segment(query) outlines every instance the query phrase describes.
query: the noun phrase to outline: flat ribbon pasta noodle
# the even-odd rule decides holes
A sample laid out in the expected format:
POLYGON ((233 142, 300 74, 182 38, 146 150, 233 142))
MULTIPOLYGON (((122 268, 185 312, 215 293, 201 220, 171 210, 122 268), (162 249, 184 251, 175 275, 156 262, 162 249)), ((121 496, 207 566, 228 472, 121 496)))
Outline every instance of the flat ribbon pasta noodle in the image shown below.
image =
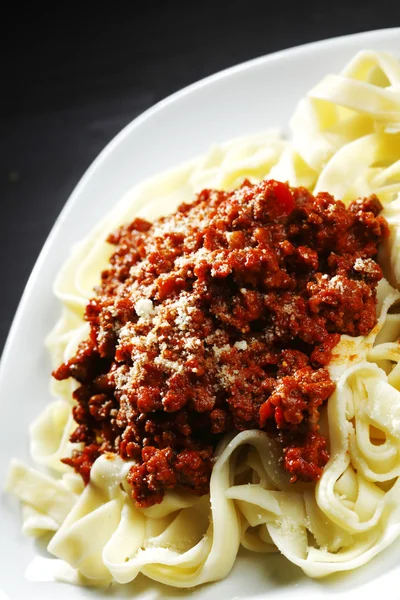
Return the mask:
POLYGON ((382 121, 398 123, 400 99, 400 92, 389 89, 382 88, 363 81, 352 80, 339 75, 329 75, 322 80, 318 85, 309 92, 310 96, 331 102, 337 105, 365 114, 375 117, 382 121))
POLYGON ((399 181, 391 182, 393 173, 399 152, 400 111, 399 62, 389 54, 365 51, 359 53, 339 75, 328 75, 301 100, 290 122, 293 136, 292 147, 287 147, 278 165, 270 172, 299 186, 305 169, 305 164, 318 175, 313 182, 308 181, 308 187, 316 192, 327 190, 335 196, 348 201, 359 195, 377 194, 385 204, 394 199, 400 190, 399 181), (294 158, 285 161, 285 156, 294 158))
POLYGON ((30 428, 30 432, 31 440, 30 449, 32 457, 37 464, 44 465, 60 473, 69 473, 71 469, 60 461, 63 458, 72 454, 73 449, 79 449, 79 444, 72 444, 68 439, 76 427, 71 410, 71 405, 63 399, 53 402, 35 419, 30 428))
MULTIPOLYGON (((68 484, 62 479, 57 480, 47 475, 27 466, 20 461, 13 460, 6 482, 6 490, 11 491, 18 496, 23 503, 30 506, 34 510, 41 514, 49 517, 52 529, 54 523, 60 525, 68 515, 78 498, 78 495, 71 490, 68 484)), ((24 516, 29 519, 32 515, 32 511, 26 511, 24 516)), ((40 529, 44 529, 43 522, 40 529)))
MULTIPOLYGON (((400 497, 400 484, 398 480, 387 492, 352 469, 349 452, 349 435, 352 429, 351 413, 346 415, 346 405, 357 406, 357 401, 348 398, 358 394, 358 383, 369 377, 373 380, 384 379, 385 375, 377 366, 370 363, 361 363, 347 370, 339 381, 335 394, 330 398, 328 408, 332 456, 317 486, 316 495, 311 490, 297 491, 295 485, 290 492, 265 490, 261 493, 261 497, 278 499, 278 504, 264 501, 254 495, 251 486, 235 486, 227 492, 229 496, 237 499, 237 505, 251 527, 258 523, 265 526, 271 539, 281 552, 312 577, 321 577, 336 571, 352 569, 365 563, 393 541, 400 533, 398 501, 400 497), (309 546, 307 530, 312 534, 317 542, 317 546, 309 546)), ((262 442, 258 441, 259 458, 266 453, 262 451, 262 442)), ((393 473, 388 472, 387 477, 392 479, 393 473)), ((246 442, 253 443, 250 435, 246 442)))
MULTIPOLYGON (((400 146, 400 135, 396 135, 371 133, 355 140, 340 148, 330 160, 321 172, 316 185, 315 192, 329 190, 336 197, 348 201, 356 197, 358 192, 357 187, 362 185, 363 181, 359 182, 359 177, 366 173, 368 169, 378 162, 394 160, 400 146)), ((362 191, 361 195, 369 189, 365 187, 362 191)))
POLYGON ((279 161, 271 170, 267 177, 282 181, 290 181, 292 186, 303 186, 309 189, 313 189, 317 179, 317 172, 312 169, 295 149, 289 145, 285 149, 282 153, 279 161))
MULTIPOLYGON (((229 572, 236 557, 240 539, 240 524, 232 501, 224 495, 230 484, 231 475, 230 462, 232 454, 242 441, 234 439, 222 452, 213 471, 210 487, 212 514, 212 522, 208 525, 209 498, 201 499, 186 508, 171 503, 170 509, 173 513, 180 509, 179 513, 167 527, 154 538, 148 538, 144 546, 145 518, 142 512, 135 508, 132 501, 120 485, 130 467, 129 463, 122 461, 118 456, 112 459, 102 456, 96 462, 92 471, 91 482, 50 543, 48 551, 65 560, 87 578, 93 578, 103 583, 108 579, 125 583, 134 579, 140 571, 158 581, 181 587, 191 586, 221 578, 229 572), (195 528, 199 521, 192 518, 197 511, 207 528, 197 542, 180 553, 177 549, 184 539, 183 546, 190 545, 190 523, 195 528), (89 530, 98 531, 96 536, 87 535, 89 530), (107 518, 107 528, 102 525, 107 518)), ((194 542, 199 535, 198 531, 194 536, 194 542)))
POLYGON ((357 54, 345 67, 342 71, 342 75, 354 79, 367 81, 372 83, 375 82, 379 85, 383 80, 383 85, 387 84, 395 86, 400 84, 400 65, 398 60, 391 54, 384 52, 361 51, 357 54))
MULTIPOLYGON (((240 524, 232 500, 226 497, 225 492, 230 486, 232 475, 230 464, 231 456, 242 440, 235 439, 223 449, 213 470, 210 485, 210 501, 204 504, 207 528, 200 540, 193 546, 181 553, 177 552, 176 546, 181 537, 185 538, 188 524, 185 518, 182 523, 174 524, 178 530, 172 537, 173 543, 171 547, 170 531, 163 532, 158 538, 156 547, 149 545, 139 551, 137 555, 124 564, 120 564, 118 568, 118 576, 123 577, 125 581, 130 580, 126 570, 135 573, 139 570, 153 579, 165 583, 179 587, 188 587, 215 580, 225 576, 232 567, 238 550, 240 539, 240 524), (208 512, 211 503, 211 522, 208 526, 208 512)), ((196 505, 182 511, 193 511, 196 505)))

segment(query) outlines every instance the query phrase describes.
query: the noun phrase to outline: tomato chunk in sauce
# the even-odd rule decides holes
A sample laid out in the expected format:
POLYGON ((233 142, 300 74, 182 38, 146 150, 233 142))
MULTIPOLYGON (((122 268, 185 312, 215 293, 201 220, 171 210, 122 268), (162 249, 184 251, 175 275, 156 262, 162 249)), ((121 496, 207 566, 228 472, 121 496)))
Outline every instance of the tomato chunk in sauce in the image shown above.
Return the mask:
POLYGON ((73 358, 53 372, 58 380, 74 377, 78 382, 73 413, 77 426, 70 439, 83 445, 64 461, 89 481, 91 464, 103 453, 118 453, 123 459, 135 461, 127 477, 136 503, 143 508, 161 502, 167 489, 182 488, 199 495, 208 492, 216 445, 227 432, 261 428, 281 443, 283 468, 289 472, 292 480, 317 481, 329 457, 327 441, 319 431, 319 410, 335 388, 326 368, 341 334, 366 335, 376 323, 376 287, 383 274, 375 259, 379 243, 389 234, 378 198, 357 199, 347 207, 327 193, 310 194, 307 190, 269 179, 255 185, 247 181, 232 193, 205 189, 189 204, 182 204, 175 213, 151 223, 139 218, 110 235, 108 241, 113 248, 110 263, 86 308, 85 318, 90 324, 90 337, 81 344, 73 358))

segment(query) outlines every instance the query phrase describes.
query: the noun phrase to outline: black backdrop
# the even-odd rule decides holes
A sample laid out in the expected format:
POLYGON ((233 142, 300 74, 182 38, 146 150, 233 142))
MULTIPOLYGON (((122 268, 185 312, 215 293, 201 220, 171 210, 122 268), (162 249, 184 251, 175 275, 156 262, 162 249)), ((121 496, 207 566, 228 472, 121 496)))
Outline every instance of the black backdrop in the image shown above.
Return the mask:
POLYGON ((132 1, 128 3, 108 2, 105 8, 95 5, 56 2, 47 10, 34 1, 29 8, 14 2, 11 14, 0 14, 0 60, 1 68, 0 101, 0 261, 0 352, 28 276, 56 217, 79 179, 95 157, 116 133, 130 121, 153 104, 176 90, 205 76, 242 61, 280 49, 312 41, 345 34, 400 25, 400 3, 396 0, 365 1, 339 0, 329 3, 319 1, 303 2, 246 0, 187 2, 132 1))

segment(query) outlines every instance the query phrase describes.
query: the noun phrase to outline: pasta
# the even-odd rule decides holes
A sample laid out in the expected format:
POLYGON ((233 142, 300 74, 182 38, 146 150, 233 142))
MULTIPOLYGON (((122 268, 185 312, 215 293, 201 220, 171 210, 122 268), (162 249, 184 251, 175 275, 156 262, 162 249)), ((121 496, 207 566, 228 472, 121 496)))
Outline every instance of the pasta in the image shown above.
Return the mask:
POLYGON ((400 536, 400 314, 395 312, 400 278, 400 62, 388 54, 367 51, 357 54, 339 75, 328 75, 301 100, 291 120, 292 141, 283 140, 275 131, 240 138, 212 148, 208 154, 141 184, 126 195, 85 239, 75 247, 55 282, 55 293, 62 304, 62 316, 46 341, 55 366, 69 359, 89 331, 82 313, 112 252, 106 234, 138 215, 152 221, 205 187, 231 190, 246 178, 255 183, 269 177, 315 191, 327 191, 347 201, 374 193, 381 199, 391 235, 381 251, 380 262, 386 277, 378 286, 377 324, 367 337, 342 336, 328 370, 337 387, 329 400, 325 417, 331 456, 317 485, 291 484, 279 465, 279 453, 275 442, 261 431, 249 430, 225 438, 218 448, 208 496, 197 497, 169 490, 161 504, 139 510, 133 503, 125 477, 133 463, 114 455, 103 455, 94 462, 90 484, 84 488, 81 479, 59 460, 70 455, 75 445, 68 440, 74 426, 71 410, 73 381, 51 381, 54 400, 31 426, 31 455, 39 470, 14 460, 6 487, 20 498, 23 508, 23 532, 35 536, 54 531, 47 550, 57 558, 48 562, 57 578, 83 584, 128 583, 141 573, 157 581, 176 587, 191 587, 224 578, 232 568, 240 545, 255 552, 280 552, 312 578, 360 567, 400 536))

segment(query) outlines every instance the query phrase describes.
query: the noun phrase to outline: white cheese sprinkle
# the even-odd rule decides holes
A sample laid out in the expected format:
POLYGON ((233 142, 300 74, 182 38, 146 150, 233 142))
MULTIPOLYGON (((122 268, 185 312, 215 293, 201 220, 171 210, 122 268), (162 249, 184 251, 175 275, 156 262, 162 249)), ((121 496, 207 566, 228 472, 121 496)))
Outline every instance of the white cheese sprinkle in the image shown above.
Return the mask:
POLYGON ((240 341, 235 342, 234 347, 238 349, 239 350, 246 350, 247 348, 247 342, 244 340, 240 341))
POLYGON ((153 313, 154 311, 153 302, 149 299, 141 299, 136 302, 135 306, 135 310, 138 316, 141 317, 146 318, 150 317, 153 313))

